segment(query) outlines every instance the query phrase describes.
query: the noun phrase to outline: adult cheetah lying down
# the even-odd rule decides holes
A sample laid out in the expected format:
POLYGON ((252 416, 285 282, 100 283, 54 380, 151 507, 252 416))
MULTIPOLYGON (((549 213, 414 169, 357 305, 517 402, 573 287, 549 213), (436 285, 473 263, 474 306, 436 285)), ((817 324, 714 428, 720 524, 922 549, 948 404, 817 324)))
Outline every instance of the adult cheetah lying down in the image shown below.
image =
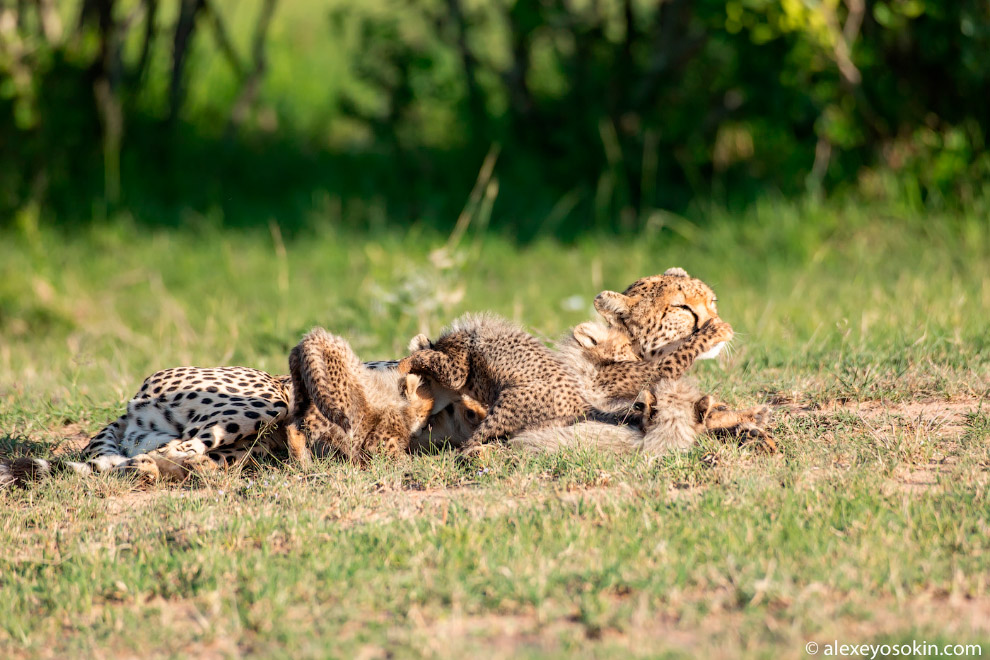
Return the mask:
MULTIPOLYGON (((287 449, 292 458, 305 462, 311 455, 304 436, 292 422, 290 405, 294 402, 292 378, 243 367, 182 367, 159 371, 147 378, 127 406, 127 412, 95 435, 83 451, 83 461, 50 461, 30 457, 0 464, 0 487, 37 479, 57 468, 83 474, 113 471, 130 471, 150 480, 163 476, 182 479, 194 471, 206 471, 287 449)), ((475 413, 464 414, 459 399, 432 416, 433 393, 395 371, 395 363, 373 363, 382 386, 395 395, 395 406, 419 404, 429 419, 408 432, 419 432, 428 438, 467 437, 479 421, 475 413), (400 393, 399 382, 408 384, 400 393)), ((315 448, 321 453, 343 450, 332 443, 315 448)), ((374 372, 373 367, 349 362, 351 369, 374 372)), ((352 410, 351 415, 366 416, 352 410)))

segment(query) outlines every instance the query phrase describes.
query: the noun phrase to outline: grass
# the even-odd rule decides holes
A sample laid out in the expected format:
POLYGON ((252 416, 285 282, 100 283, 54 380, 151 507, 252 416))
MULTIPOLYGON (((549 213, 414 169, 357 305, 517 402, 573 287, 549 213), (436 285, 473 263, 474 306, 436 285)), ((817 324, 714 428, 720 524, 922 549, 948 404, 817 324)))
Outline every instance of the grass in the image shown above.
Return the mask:
POLYGON ((11 455, 74 448, 118 413, 145 375, 164 366, 236 364, 283 372, 288 348, 314 323, 348 336, 365 359, 397 356, 416 331, 435 333, 460 311, 491 308, 550 338, 591 315, 593 294, 678 264, 714 285, 722 314, 740 334, 730 358, 694 369, 700 385, 741 406, 765 400, 776 407, 775 435, 785 451, 771 458, 706 438, 693 452, 652 462, 585 451, 526 458, 501 448, 471 464, 442 455, 376 463, 364 471, 327 461, 305 471, 278 463, 138 492, 126 479, 61 477, 29 489, 0 493, 0 655, 7 657, 125 656, 294 657, 567 657, 806 657, 805 642, 990 644, 990 401, 990 336, 990 225, 981 217, 917 217, 890 210, 764 203, 742 219, 712 212, 703 227, 672 219, 633 238, 592 238, 567 246, 540 240, 520 248, 505 236, 468 234, 456 247, 425 229, 379 236, 357 235, 317 217, 306 235, 283 237, 274 223, 269 231, 225 231, 206 220, 185 230, 149 230, 125 219, 67 235, 39 227, 24 217, 0 244, 0 451, 11 455))

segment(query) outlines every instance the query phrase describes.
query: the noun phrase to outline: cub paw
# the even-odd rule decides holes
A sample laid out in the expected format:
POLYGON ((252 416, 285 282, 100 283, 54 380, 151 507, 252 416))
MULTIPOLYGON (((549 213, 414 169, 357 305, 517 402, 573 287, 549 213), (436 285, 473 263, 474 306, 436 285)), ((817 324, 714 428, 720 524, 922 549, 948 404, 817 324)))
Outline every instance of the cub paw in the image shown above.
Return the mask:
POLYGON ((695 421, 698 423, 703 423, 706 421, 716 404, 715 398, 709 395, 704 395, 694 403, 695 421))
POLYGON ((762 453, 770 454, 779 452, 777 444, 770 435, 764 429, 748 424, 742 424, 737 430, 737 436, 740 439, 739 446, 752 449, 762 453))
POLYGON ((143 454, 130 458, 127 462, 121 463, 118 469, 137 478, 141 482, 145 484, 150 484, 157 481, 162 477, 157 463, 149 456, 143 454))
POLYGON ((768 406, 759 406, 751 410, 754 424, 762 428, 766 428, 769 424, 771 420, 771 408, 768 406))
POLYGON ((183 462, 183 466, 189 474, 208 474, 216 471, 221 468, 217 463, 206 455, 202 454, 198 454, 190 457, 183 462))

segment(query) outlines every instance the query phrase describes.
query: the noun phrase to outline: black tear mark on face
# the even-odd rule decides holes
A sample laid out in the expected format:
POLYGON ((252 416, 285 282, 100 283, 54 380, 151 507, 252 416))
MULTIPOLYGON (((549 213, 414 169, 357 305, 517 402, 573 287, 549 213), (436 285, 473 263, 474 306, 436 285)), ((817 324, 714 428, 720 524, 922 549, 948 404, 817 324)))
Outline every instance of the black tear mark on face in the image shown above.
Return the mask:
POLYGON ((687 310, 693 317, 693 331, 697 331, 699 327, 700 320, 696 312, 691 306, 685 304, 683 305, 677 305, 677 307, 687 310))

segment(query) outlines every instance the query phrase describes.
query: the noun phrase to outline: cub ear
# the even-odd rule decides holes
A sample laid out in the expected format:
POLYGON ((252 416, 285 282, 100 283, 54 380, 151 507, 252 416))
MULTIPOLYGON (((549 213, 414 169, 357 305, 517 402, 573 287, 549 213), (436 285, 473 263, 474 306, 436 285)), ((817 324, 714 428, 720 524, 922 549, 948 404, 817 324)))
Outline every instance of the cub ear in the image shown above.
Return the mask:
POLYGON ((588 349, 595 347, 606 338, 607 333, 607 329, 599 324, 594 322, 585 322, 575 327, 572 331, 572 335, 579 345, 588 349))
POLYGON ((686 277, 690 277, 687 271, 682 268, 678 267, 672 267, 664 271, 663 275, 667 276, 686 277))
POLYGON ((421 333, 412 338, 409 343, 408 348, 409 352, 415 352, 419 350, 430 349, 433 347, 431 342, 427 335, 421 333))
POLYGON ((628 316, 633 300, 629 297, 620 293, 606 290, 597 295, 594 301, 595 308, 602 317, 611 325, 621 325, 623 320, 628 316))
POLYGON ((405 398, 411 402, 429 401, 432 408, 434 396, 427 380, 416 374, 407 374, 401 383, 401 391, 405 398))
POLYGON ((426 380, 415 374, 405 376, 401 384, 402 392, 409 404, 408 413, 412 417, 407 417, 411 424, 410 431, 414 433, 426 422, 432 411, 434 403, 434 395, 426 380))

